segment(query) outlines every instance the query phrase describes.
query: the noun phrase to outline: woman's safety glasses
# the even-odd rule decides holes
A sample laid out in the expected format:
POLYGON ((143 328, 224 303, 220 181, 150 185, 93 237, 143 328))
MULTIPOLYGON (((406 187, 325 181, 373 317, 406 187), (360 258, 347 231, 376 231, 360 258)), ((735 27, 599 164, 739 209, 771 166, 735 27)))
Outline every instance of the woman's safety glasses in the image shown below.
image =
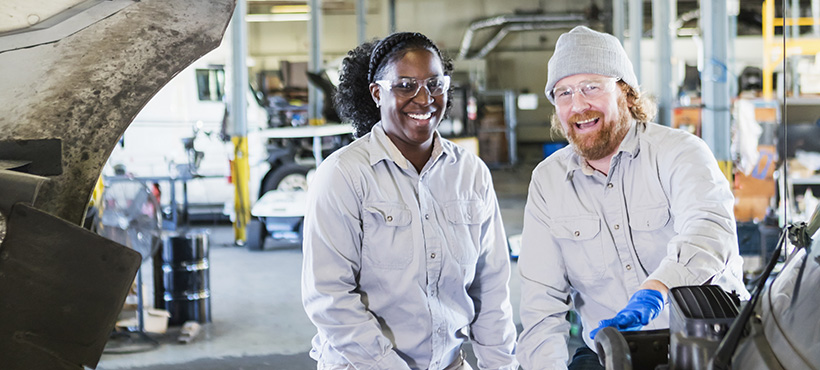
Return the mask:
POLYGON ((394 80, 379 80, 374 82, 382 87, 392 91, 395 96, 406 99, 415 98, 423 85, 430 96, 439 96, 449 89, 450 83, 450 76, 434 76, 429 78, 421 80, 413 78, 405 77, 394 80))
POLYGON ((619 80, 616 78, 607 78, 607 79, 583 81, 574 86, 559 86, 554 88, 552 92, 554 100, 557 105, 571 105, 574 94, 580 92, 581 95, 588 99, 595 99, 614 89, 615 83, 619 80))

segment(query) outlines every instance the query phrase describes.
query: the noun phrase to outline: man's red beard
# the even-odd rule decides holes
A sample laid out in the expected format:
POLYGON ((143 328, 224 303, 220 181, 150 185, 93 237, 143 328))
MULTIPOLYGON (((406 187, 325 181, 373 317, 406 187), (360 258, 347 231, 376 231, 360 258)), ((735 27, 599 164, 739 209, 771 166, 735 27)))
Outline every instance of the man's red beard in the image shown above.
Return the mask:
POLYGON ((598 129, 592 132, 584 133, 577 133, 576 123, 580 121, 585 121, 593 118, 604 119, 603 113, 598 111, 589 111, 584 113, 571 116, 568 120, 568 130, 565 134, 569 142, 577 153, 584 158, 588 160, 599 160, 615 152, 626 135, 630 127, 631 115, 625 98, 622 94, 618 101, 619 113, 616 121, 611 120, 602 123, 598 129))

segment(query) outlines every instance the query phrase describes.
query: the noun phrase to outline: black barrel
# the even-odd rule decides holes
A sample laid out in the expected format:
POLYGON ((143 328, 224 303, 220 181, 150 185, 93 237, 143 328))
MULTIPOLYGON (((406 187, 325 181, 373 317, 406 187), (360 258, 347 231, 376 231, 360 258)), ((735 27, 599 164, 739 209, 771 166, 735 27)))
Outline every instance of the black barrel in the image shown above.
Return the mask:
POLYGON ((211 322, 210 291, 209 284, 208 233, 201 231, 190 231, 178 233, 170 233, 163 238, 163 266, 162 264, 165 309, 170 312, 169 325, 181 325, 187 321, 196 321, 200 323, 206 323, 211 322))

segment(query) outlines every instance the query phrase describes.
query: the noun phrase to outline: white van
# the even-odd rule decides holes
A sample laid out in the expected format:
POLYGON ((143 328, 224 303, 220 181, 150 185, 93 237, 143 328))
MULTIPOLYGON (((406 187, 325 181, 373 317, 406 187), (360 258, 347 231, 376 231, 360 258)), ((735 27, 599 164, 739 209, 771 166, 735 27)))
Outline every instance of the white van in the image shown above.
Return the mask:
MULTIPOLYGON (((158 183, 163 197, 162 204, 170 204, 169 179, 175 179, 175 201, 182 206, 187 197, 187 213, 193 218, 204 215, 212 216, 224 214, 231 215, 233 211, 234 188, 231 182, 230 160, 233 156, 233 145, 224 133, 227 111, 225 101, 226 73, 224 65, 218 63, 227 60, 222 49, 218 48, 182 71, 155 95, 135 118, 110 156, 104 171, 105 176, 126 174, 158 183)), ((252 201, 258 198, 260 187, 264 185, 268 190, 277 188, 287 174, 296 178, 288 180, 289 188, 303 188, 309 166, 293 163, 292 153, 268 154, 268 140, 260 136, 260 131, 268 128, 268 113, 249 87, 247 97, 247 111, 250 175, 249 190, 252 201)))

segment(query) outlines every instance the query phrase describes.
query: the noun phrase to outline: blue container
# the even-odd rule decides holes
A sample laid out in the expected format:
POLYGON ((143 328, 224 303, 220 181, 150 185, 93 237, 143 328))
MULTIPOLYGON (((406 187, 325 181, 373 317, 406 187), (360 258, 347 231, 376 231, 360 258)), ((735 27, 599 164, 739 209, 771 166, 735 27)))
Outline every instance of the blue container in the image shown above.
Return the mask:
POLYGON ((543 146, 543 150, 544 158, 546 158, 552 154, 556 151, 568 145, 568 143, 566 142, 551 142, 549 143, 545 143, 543 146))

